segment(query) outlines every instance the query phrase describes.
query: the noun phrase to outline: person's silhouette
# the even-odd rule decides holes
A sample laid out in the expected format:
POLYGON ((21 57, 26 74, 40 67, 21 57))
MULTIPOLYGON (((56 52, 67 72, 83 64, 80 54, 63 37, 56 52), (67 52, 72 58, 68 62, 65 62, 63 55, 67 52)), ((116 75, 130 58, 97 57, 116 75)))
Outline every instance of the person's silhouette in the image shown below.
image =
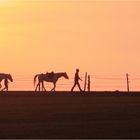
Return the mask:
POLYGON ((4 91, 4 90, 8 91, 8 79, 6 78, 4 79, 4 83, 5 87, 1 90, 4 91))
POLYGON ((77 85, 80 91, 82 91, 81 86, 80 88, 79 80, 81 80, 82 82, 82 80, 79 76, 79 69, 76 69, 75 77, 74 80, 74 84, 71 90, 72 91, 73 91, 76 85, 77 85))

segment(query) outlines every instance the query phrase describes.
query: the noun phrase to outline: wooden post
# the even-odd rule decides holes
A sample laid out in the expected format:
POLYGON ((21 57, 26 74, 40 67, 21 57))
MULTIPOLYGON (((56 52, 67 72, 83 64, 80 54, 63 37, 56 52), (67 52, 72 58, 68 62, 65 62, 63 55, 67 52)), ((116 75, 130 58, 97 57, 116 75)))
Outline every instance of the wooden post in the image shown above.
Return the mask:
POLYGON ((86 90, 87 78, 87 73, 86 71, 85 77, 85 81, 84 88, 84 93, 86 90))
POLYGON ((127 91, 129 92, 130 91, 129 86, 129 76, 127 72, 126 76, 127 82, 127 91))
POLYGON ((88 84, 87 89, 89 93, 90 91, 90 75, 88 75, 88 84))

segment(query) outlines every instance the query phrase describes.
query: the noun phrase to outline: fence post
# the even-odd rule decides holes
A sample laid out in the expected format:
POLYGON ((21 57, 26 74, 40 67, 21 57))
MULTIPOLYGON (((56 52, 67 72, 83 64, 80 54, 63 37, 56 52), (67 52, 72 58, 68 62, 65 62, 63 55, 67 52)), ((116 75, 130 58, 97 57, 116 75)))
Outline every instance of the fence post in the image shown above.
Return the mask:
POLYGON ((88 86, 87 87, 89 93, 90 91, 90 75, 88 75, 88 86))
POLYGON ((86 71, 85 77, 85 81, 84 88, 84 93, 86 90, 87 78, 87 73, 86 71))
POLYGON ((127 82, 127 91, 129 92, 130 91, 129 86, 129 76, 127 72, 126 76, 127 82))

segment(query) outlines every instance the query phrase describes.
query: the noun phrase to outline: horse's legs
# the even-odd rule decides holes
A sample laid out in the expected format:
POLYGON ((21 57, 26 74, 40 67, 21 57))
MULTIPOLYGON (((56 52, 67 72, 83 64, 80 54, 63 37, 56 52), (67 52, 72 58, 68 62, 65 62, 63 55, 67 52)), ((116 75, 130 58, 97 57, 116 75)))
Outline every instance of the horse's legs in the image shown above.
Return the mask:
POLYGON ((44 86, 44 82, 42 80, 42 91, 46 91, 45 87, 44 86))
POLYGON ((51 91, 55 91, 56 85, 56 83, 54 83, 54 86, 51 91))
POLYGON ((43 83, 43 88, 45 92, 46 90, 44 84, 43 83))
POLYGON ((39 82, 36 87, 35 91, 37 91, 39 89, 40 92, 40 82, 39 82))
POLYGON ((45 87, 43 87, 43 91, 46 91, 45 87))
POLYGON ((40 83, 38 83, 35 89, 35 91, 37 91, 39 84, 40 83))
POLYGON ((54 92, 56 87, 56 82, 54 85, 54 92))
POLYGON ((54 87, 50 90, 53 91, 54 91, 54 87))
POLYGON ((55 89, 53 88, 50 90, 53 91, 55 89))
POLYGON ((42 90, 43 92, 43 88, 44 84, 42 80, 41 84, 42 88, 41 86, 42 90))
POLYGON ((39 83, 39 92, 40 90, 40 81, 39 83))

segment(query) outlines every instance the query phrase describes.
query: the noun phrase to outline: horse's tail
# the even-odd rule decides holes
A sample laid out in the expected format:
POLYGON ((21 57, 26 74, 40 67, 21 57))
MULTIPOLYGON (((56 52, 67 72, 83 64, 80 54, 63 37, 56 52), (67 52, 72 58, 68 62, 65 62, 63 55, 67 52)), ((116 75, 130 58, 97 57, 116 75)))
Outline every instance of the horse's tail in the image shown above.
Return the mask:
POLYGON ((36 78, 40 75, 38 74, 34 76, 34 87, 36 83, 36 78))

